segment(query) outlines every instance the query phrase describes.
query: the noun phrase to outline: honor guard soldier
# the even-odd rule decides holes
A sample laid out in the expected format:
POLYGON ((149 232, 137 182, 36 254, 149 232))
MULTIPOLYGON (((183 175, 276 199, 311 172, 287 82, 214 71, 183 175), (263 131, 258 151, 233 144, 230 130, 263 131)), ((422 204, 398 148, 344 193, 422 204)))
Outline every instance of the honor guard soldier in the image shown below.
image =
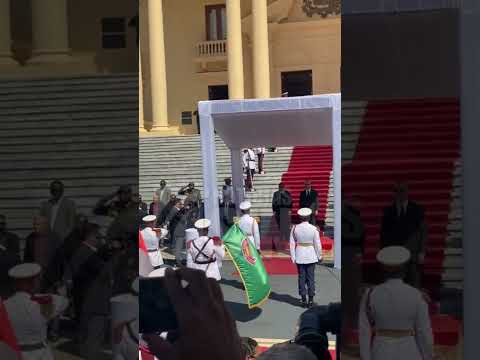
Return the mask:
POLYGON ((257 222, 255 218, 250 215, 251 203, 248 201, 244 201, 239 205, 242 215, 239 221, 238 225, 242 231, 246 234, 249 240, 256 249, 260 254, 260 236, 259 227, 257 222))
POLYGON ((113 360, 128 360, 137 358, 138 350, 138 344, 139 340, 138 335, 139 330, 138 311, 139 277, 133 281, 131 288, 131 293, 122 294, 116 296, 111 299, 113 339, 113 360))
POLYGON ((360 307, 359 324, 359 332, 360 352, 362 360, 430 360, 434 358, 433 349, 433 338, 428 306, 423 294, 417 289, 405 283, 403 279, 408 268, 408 263, 411 259, 410 251, 404 247, 396 246, 390 246, 378 251, 377 260, 381 265, 386 280, 381 284, 367 290, 362 299, 360 307))
POLYGON ((38 287, 41 269, 40 265, 33 263, 24 263, 15 266, 9 270, 8 275, 13 279, 16 292, 4 303, 21 352, 22 360, 54 360, 53 354, 47 343, 47 327, 50 320, 58 316, 66 310, 68 306, 68 300, 61 296, 46 294, 35 294, 35 291, 38 287))
POLYGON ((163 258, 161 252, 159 248, 160 240, 166 236, 166 229, 159 229, 159 233, 154 230, 156 222, 156 215, 147 215, 142 219, 145 224, 145 228, 141 231, 145 245, 147 249, 151 264, 154 268, 158 268, 159 266, 163 265, 163 258))
POLYGON ((218 282, 221 278, 217 260, 224 258, 225 254, 224 245, 216 245, 213 239, 208 236, 209 227, 212 223, 207 219, 200 219, 195 222, 195 226, 200 236, 196 239, 191 241, 191 245, 188 250, 188 254, 192 260, 190 268, 204 271, 207 277, 216 279, 218 282))
POLYGON ((192 241, 197 239, 199 238, 199 234, 197 229, 195 228, 189 228, 185 230, 185 237, 186 243, 187 259, 186 266, 190 268, 192 268, 192 259, 191 254, 189 250, 190 249, 192 245, 192 241))
POLYGON ((299 294, 301 297, 301 303, 303 307, 310 307, 314 305, 315 287, 315 265, 322 260, 322 249, 319 231, 315 226, 309 223, 313 211, 309 208, 301 208, 297 212, 301 220, 300 224, 293 226, 290 236, 290 251, 292 262, 297 265, 298 273, 298 282, 299 294), (307 304, 306 298, 307 291, 307 287, 309 299, 307 304))

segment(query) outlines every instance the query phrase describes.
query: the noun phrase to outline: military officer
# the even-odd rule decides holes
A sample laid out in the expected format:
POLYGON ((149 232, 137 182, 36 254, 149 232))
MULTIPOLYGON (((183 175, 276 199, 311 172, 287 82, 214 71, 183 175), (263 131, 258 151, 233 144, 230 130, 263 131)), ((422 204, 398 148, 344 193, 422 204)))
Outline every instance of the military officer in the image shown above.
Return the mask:
POLYGON ((195 227, 198 231, 199 235, 197 239, 191 241, 191 245, 187 252, 192 259, 190 268, 205 271, 207 277, 216 279, 217 281, 221 280, 221 277, 218 264, 218 260, 224 258, 225 254, 224 245, 216 245, 213 239, 207 235, 208 233, 211 222, 207 219, 200 219, 195 222, 195 227))
POLYGON ((142 219, 145 224, 145 228, 141 231, 145 245, 147 249, 151 264, 155 268, 156 268, 164 264, 163 259, 159 246, 161 238, 166 236, 166 230, 161 228, 158 234, 154 229, 156 222, 156 215, 147 215, 142 219))
POLYGON ((116 296, 111 299, 112 315, 113 341, 113 360, 127 360, 136 359, 138 354, 138 334, 139 330, 138 313, 139 277, 133 281, 131 288, 131 293, 123 294, 116 296))
POLYGON ((381 284, 367 290, 362 299, 360 307, 359 324, 359 336, 361 360, 429 360, 433 359, 433 338, 428 306, 423 294, 417 289, 405 283, 403 279, 406 273, 411 256, 409 250, 400 246, 390 246, 382 249, 377 255, 377 261, 381 264, 386 280, 381 284))
POLYGON ((23 360, 54 360, 53 354, 47 343, 47 325, 50 320, 58 316, 68 308, 68 301, 65 297, 47 294, 39 295, 34 293, 38 287, 41 270, 40 264, 32 263, 24 263, 15 266, 9 270, 8 274, 14 281, 15 292, 13 296, 6 300, 4 304, 6 309, 20 349, 23 360))
POLYGON ((239 207, 241 211, 242 215, 240 218, 238 225, 243 232, 247 235, 249 240, 252 244, 258 251, 260 254, 260 236, 259 227, 257 222, 255 218, 250 215, 251 203, 248 201, 243 201, 239 207))
POLYGON ((317 228, 309 222, 312 211, 310 208, 301 208, 297 212, 301 220, 300 224, 293 226, 290 236, 290 251, 292 262, 297 265, 298 273, 298 282, 299 294, 301 297, 301 303, 303 307, 310 307, 314 305, 315 287, 315 265, 322 260, 322 249, 319 232, 317 228), (307 287, 309 299, 308 304, 306 299, 307 291, 307 287))

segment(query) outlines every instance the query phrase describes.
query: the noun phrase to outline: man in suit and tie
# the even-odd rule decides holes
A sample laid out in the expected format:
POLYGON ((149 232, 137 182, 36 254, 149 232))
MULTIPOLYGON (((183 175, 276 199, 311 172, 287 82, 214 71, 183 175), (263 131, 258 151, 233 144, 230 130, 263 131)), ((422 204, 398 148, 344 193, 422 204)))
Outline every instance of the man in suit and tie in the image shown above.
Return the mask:
POLYGON ((411 285, 417 287, 420 285, 420 278, 417 265, 423 264, 427 231, 424 215, 424 211, 422 207, 413 201, 409 199, 408 189, 408 185, 404 183, 397 183, 394 188, 394 200, 392 204, 384 209, 381 228, 381 248, 392 246, 402 246, 407 248, 411 254, 411 259, 406 281, 411 285))
POLYGON ((154 196, 154 203, 156 200, 158 204, 157 209, 158 213, 153 214, 151 215, 155 215, 158 217, 161 213, 170 200, 171 196, 171 190, 165 185, 167 185, 165 180, 161 180, 160 184, 160 188, 155 191, 154 196))
POLYGON ((299 208, 309 208, 313 211, 309 221, 312 225, 316 225, 316 218, 318 206, 318 195, 316 191, 312 189, 310 180, 305 180, 305 187, 303 191, 302 191, 300 195, 299 208))
POLYGON ((50 192, 51 196, 49 200, 42 203, 40 207, 40 215, 47 218, 50 226, 50 230, 56 234, 62 242, 68 237, 75 227, 76 221, 76 207, 74 201, 64 197, 64 184, 59 180, 53 180, 50 185, 50 192))

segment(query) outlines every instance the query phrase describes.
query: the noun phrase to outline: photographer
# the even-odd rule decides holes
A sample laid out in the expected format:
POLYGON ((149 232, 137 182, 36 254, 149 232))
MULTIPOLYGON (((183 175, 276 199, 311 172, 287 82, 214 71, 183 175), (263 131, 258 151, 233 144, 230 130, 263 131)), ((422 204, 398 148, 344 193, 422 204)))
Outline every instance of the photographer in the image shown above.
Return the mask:
POLYGON ((298 331, 293 342, 306 347, 312 351, 316 356, 318 360, 331 360, 331 356, 329 350, 329 342, 327 333, 335 334, 337 338, 336 347, 336 358, 339 359, 340 347, 341 343, 340 339, 341 323, 341 303, 330 303, 329 305, 323 306, 315 306, 304 312, 299 319, 298 331))

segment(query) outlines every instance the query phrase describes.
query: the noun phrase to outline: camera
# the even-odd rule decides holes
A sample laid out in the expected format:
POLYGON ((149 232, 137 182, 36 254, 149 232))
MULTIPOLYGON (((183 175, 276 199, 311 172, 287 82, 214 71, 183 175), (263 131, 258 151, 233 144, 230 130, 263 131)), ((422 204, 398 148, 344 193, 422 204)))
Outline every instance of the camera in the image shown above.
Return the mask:
POLYGON ((339 340, 341 328, 341 303, 331 303, 328 305, 313 307, 306 311, 300 316, 298 330, 293 342, 297 344, 302 345, 308 348, 316 355, 318 360, 331 360, 331 356, 329 350, 328 332, 337 336, 337 355, 338 357, 339 340))

